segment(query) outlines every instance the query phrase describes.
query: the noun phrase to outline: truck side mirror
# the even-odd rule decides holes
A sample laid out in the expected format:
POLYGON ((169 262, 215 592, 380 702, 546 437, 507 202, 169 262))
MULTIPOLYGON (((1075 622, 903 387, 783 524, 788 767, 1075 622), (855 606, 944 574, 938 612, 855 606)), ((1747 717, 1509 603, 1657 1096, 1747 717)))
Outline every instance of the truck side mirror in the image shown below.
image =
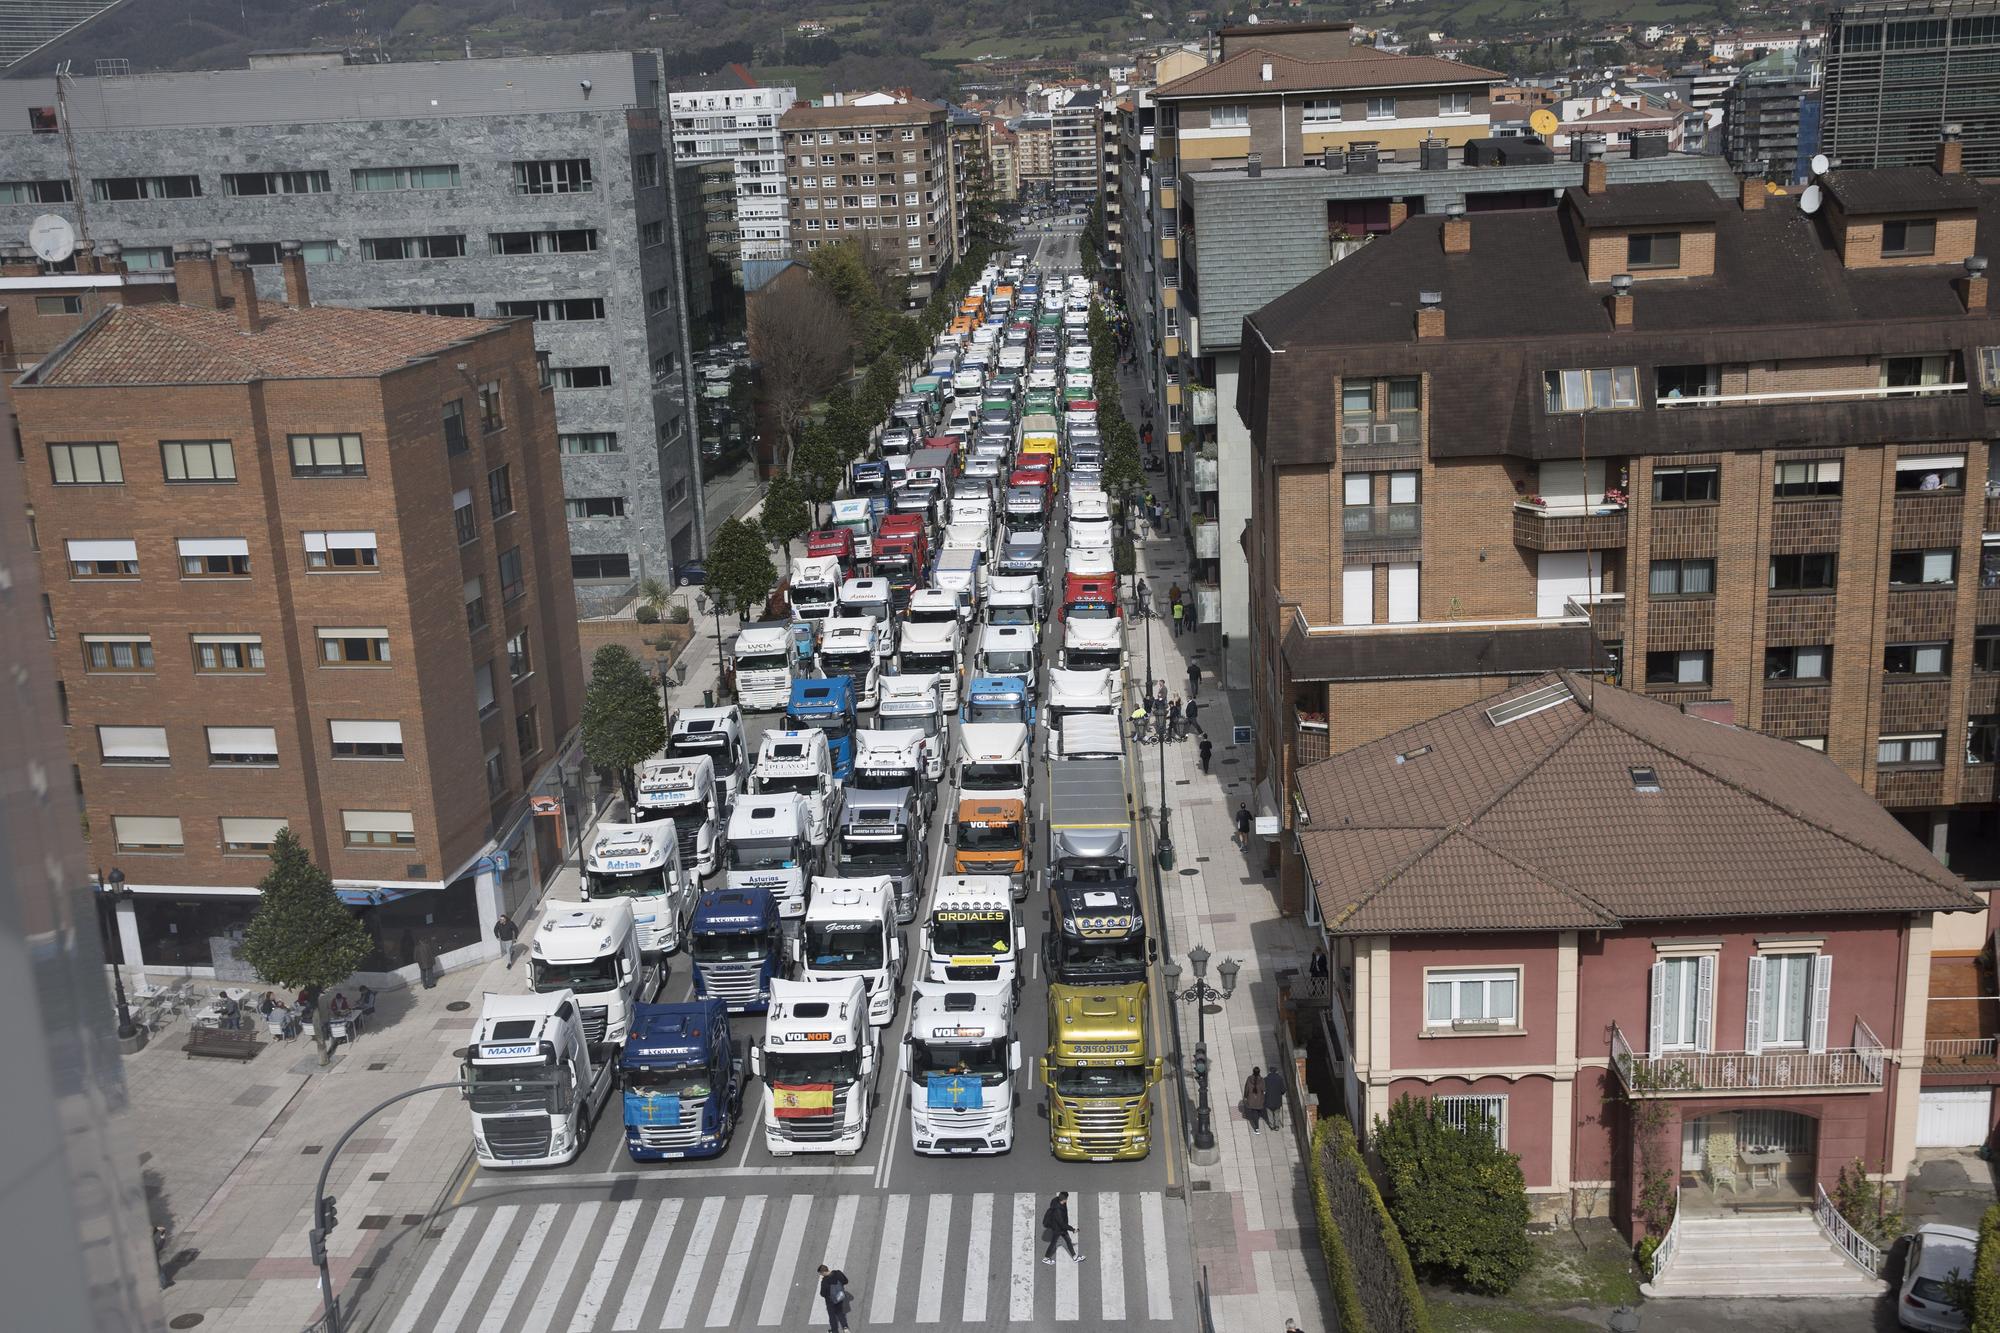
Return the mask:
POLYGON ((765 1070, 764 1051, 761 1046, 753 1044, 750 1048, 749 1053, 750 1069, 755 1077, 763 1078, 765 1070))
POLYGON ((1164 1061, 1162 1057, 1154 1057, 1147 1063, 1147 1079, 1148 1087, 1157 1085, 1163 1081, 1164 1072, 1164 1061))
POLYGON ((1009 1071, 1019 1071, 1022 1065, 1022 1052, 1021 1045, 1018 1040, 1014 1040, 1009 1043, 1009 1071))
POLYGON ((927 924, 919 927, 919 952, 928 955, 931 951, 931 934, 927 924))
POLYGON ((1025 953, 1026 932, 1024 926, 1015 926, 1015 950, 1017 954, 1025 953))
POLYGON ((1157 939, 1149 938, 1147 942, 1147 955, 1149 963, 1157 962, 1158 956, 1157 939))
POLYGON ((1039 1081, 1045 1086, 1052 1090, 1055 1082, 1052 1067, 1046 1058, 1041 1058, 1035 1062, 1039 1075, 1039 1081))

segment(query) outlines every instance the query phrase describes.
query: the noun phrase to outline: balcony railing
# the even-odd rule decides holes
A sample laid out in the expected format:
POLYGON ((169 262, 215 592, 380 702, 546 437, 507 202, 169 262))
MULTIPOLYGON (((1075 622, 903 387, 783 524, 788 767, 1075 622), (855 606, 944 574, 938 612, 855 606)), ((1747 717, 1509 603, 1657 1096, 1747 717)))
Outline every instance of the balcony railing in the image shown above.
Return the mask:
POLYGON ((1192 462, 1193 485, 1196 492, 1213 492, 1219 489, 1219 464, 1217 458, 1197 455, 1192 462))
POLYGON ((1194 526, 1194 556, 1199 559, 1220 559, 1220 524, 1212 520, 1204 521, 1198 520, 1194 526))
POLYGON ((1655 1054, 1635 1051, 1614 1023, 1611 1034, 1611 1060, 1628 1092, 1635 1096, 1659 1097, 1811 1091, 1870 1091, 1885 1085, 1885 1050, 1866 1023, 1856 1018, 1852 1047, 1819 1051, 1796 1049, 1722 1052, 1672 1051, 1655 1054))
POLYGON ((1557 551, 1621 549, 1627 544, 1627 509, 1625 503, 1607 501, 1589 505, 1537 505, 1522 501, 1514 504, 1514 540, 1518 546, 1535 551, 1557 551))
POLYGON ((2000 1038, 1988 1037, 1926 1040, 1924 1068, 1927 1072, 1977 1069, 1992 1070, 2000 1067, 2000 1038))
POLYGON ((1873 1278, 1881 1275, 1884 1256, 1881 1249, 1863 1236, 1843 1217, 1820 1185, 1815 1183, 1815 1218, 1822 1231, 1850 1262, 1873 1278))
POLYGON ((1672 398, 1656 398, 1656 407, 1669 410, 1870 400, 1939 396, 1964 393, 1969 387, 1966 382, 1908 386, 1874 386, 1862 388, 1779 391, 1733 394, 1701 394, 1672 398))
POLYGON ((1352 507, 1342 510, 1342 527, 1344 544, 1348 549, 1415 544, 1421 541, 1421 504, 1399 504, 1382 507, 1352 507))

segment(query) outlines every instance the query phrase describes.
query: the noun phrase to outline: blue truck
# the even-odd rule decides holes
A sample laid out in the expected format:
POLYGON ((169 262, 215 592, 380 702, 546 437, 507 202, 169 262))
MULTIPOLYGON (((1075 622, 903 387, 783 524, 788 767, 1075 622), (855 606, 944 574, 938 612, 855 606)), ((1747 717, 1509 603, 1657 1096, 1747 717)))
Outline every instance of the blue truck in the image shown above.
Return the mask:
POLYGON ((826 734, 836 777, 843 782, 852 775, 854 746, 853 735, 857 722, 852 683, 845 676, 820 679, 800 679, 793 682, 786 714, 786 728, 793 730, 818 729, 826 734))
POLYGON ((694 993, 698 998, 723 1003, 733 1013, 762 1013, 768 1010, 772 980, 782 974, 784 943, 777 900, 768 888, 718 888, 704 892, 696 902, 689 929, 690 952, 694 967, 694 993))
POLYGON ((686 1003, 637 1005, 619 1063, 627 1152, 634 1162, 715 1157, 726 1150, 740 1114, 745 1081, 743 1063, 732 1044, 727 1007, 718 999, 686 1003))
POLYGON ((1032 728, 1036 720, 1036 704, 1025 677, 1016 676, 984 676, 972 678, 961 708, 961 723, 1019 723, 1032 728))

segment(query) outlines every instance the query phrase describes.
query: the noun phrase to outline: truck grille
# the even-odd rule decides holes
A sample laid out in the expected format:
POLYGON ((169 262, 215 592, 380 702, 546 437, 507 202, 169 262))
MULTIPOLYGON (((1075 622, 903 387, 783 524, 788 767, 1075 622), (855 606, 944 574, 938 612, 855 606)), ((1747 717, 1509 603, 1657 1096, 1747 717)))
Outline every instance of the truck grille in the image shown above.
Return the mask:
POLYGON ((1077 1131, 1077 1144, 1084 1152, 1109 1153, 1117 1151, 1125 1146, 1128 1111, 1123 1105, 1072 1104, 1070 1108, 1077 1131))
POLYGON ((715 964, 703 963, 698 965, 703 996, 722 1000, 732 1008, 760 1002, 760 980, 761 968, 754 965, 719 963, 715 964))
POLYGON ((961 965, 947 964, 944 970, 946 979, 953 981, 984 981, 998 979, 1002 971, 997 964, 981 965, 961 965))
POLYGON ((680 861, 684 873, 693 874, 695 870, 699 829, 699 821, 676 819, 675 826, 680 861))
POLYGON ((594 1044, 604 1042, 608 1024, 608 1011, 606 1007, 586 1007, 581 1009, 580 1014, 586 1041, 594 1044))
POLYGON ((547 1116, 485 1118, 481 1126, 490 1152, 495 1158, 513 1160, 539 1159, 549 1155, 551 1138, 551 1122, 547 1116))
POLYGON ((835 1088, 833 1111, 826 1115, 775 1120, 779 1136, 788 1141, 802 1143, 827 1142, 839 1139, 846 1130, 846 1111, 851 1090, 835 1088))
POLYGON ((700 1140, 702 1117, 707 1098, 681 1098, 681 1118, 676 1126, 639 1126, 638 1133, 642 1146, 651 1149, 679 1149, 694 1146, 700 1140))

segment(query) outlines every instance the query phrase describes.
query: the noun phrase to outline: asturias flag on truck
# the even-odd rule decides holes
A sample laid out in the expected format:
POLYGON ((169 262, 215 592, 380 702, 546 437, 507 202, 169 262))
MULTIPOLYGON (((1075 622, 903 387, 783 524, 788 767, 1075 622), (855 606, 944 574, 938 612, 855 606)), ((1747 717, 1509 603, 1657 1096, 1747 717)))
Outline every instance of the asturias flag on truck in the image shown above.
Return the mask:
POLYGON ((625 1124, 629 1126, 659 1126, 678 1127, 681 1119, 681 1102, 678 1095, 628 1091, 624 1095, 625 1124))
POLYGON ((983 1082, 978 1076, 962 1074, 931 1073, 927 1075, 928 1109, 976 1109, 981 1106, 983 1082))
POLYGON ((774 1113, 778 1118, 797 1118, 832 1114, 834 1107, 834 1087, 828 1083, 783 1086, 772 1085, 774 1113))

